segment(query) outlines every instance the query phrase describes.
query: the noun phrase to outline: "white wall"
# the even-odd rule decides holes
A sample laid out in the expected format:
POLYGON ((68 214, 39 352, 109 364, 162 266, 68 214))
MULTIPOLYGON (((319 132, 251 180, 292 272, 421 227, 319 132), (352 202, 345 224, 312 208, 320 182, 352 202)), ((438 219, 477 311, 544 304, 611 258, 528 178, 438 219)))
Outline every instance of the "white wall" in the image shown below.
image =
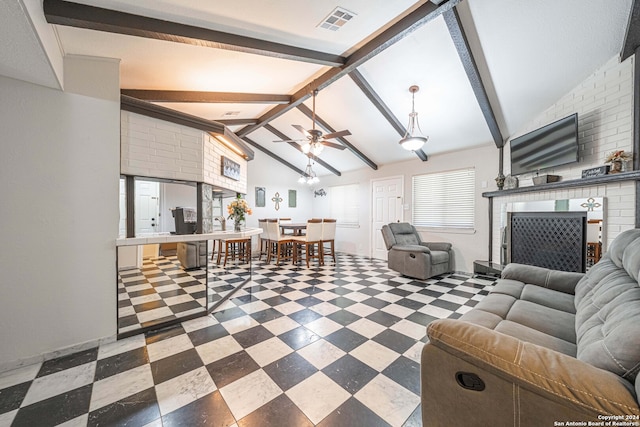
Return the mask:
MULTIPOLYGON (((247 193, 246 198, 254 213, 247 220, 247 226, 256 227, 258 219, 267 218, 291 218, 295 222, 303 222, 313 216, 313 190, 306 184, 299 184, 297 181, 300 175, 294 171, 256 149, 254 161, 249 162, 247 193), (255 200, 255 187, 266 187, 266 207, 256 207, 255 200), (295 209, 289 207, 288 190, 297 190, 297 201, 295 209), (275 210, 275 203, 271 200, 277 191, 283 200, 280 204, 279 210, 275 210)), ((223 203, 224 213, 230 200, 224 198, 223 203)))
MULTIPOLYGON (((577 112, 579 119, 579 162, 544 172, 562 176, 562 180, 580 179, 582 170, 603 165, 607 155, 613 151, 623 149, 629 152, 633 152, 633 78, 634 56, 619 64, 618 58, 613 58, 533 120, 519 133, 515 137, 569 115, 577 112)), ((605 197, 605 222, 603 251, 619 233, 635 226, 635 186, 633 182, 624 182, 589 187, 519 194, 496 198, 494 205, 493 249, 494 261, 499 261, 500 215, 503 204, 524 201, 571 199, 597 197, 605 197)), ((520 186, 531 186, 532 173, 520 177, 520 186)), ((509 169, 509 152, 505 150, 505 170, 509 169)), ((637 157, 640 153, 634 153, 637 157)))
MULTIPOLYGON (((423 162, 418 159, 381 166, 377 171, 367 168, 345 173, 341 177, 331 176, 322 176, 319 187, 327 188, 334 185, 360 184, 360 195, 359 206, 360 228, 338 228, 336 235, 336 250, 364 256, 371 256, 371 239, 372 219, 370 214, 371 208, 371 180, 397 176, 404 176, 404 203, 409 205, 409 210, 404 211, 404 220, 411 223, 412 211, 412 203, 411 184, 412 176, 417 175, 473 167, 476 173, 475 228, 474 233, 463 233, 424 231, 419 232, 425 241, 444 241, 453 243, 456 260, 456 270, 469 272, 473 271, 473 260, 487 258, 489 229, 488 222, 488 201, 481 196, 481 192, 496 190, 495 178, 498 168, 498 150, 492 143, 484 146, 459 152, 453 152, 430 156, 428 162, 423 162)), ((313 215, 325 217, 330 215, 328 209, 328 197, 316 197, 314 201, 313 215)), ((424 149, 428 153, 428 142, 424 149)))
MULTIPOLYGON (((0 234, 4 243, 0 246, 0 267, 2 282, 0 289, 0 329, 3 335, 0 350, 0 370, 41 359, 46 354, 84 343, 93 343, 116 334, 116 256, 115 239, 118 233, 119 121, 119 102, 54 90, 0 76, 0 127, 2 131, 0 162, 0 234)), ((115 98, 119 97, 119 65, 117 61, 98 61, 76 57, 67 65, 76 70, 84 67, 83 78, 91 80, 97 71, 107 71, 108 78, 101 72, 101 80, 92 82, 103 90, 108 87, 115 98)), ((69 92, 77 85, 86 87, 86 81, 79 82, 72 79, 64 82, 69 92)))

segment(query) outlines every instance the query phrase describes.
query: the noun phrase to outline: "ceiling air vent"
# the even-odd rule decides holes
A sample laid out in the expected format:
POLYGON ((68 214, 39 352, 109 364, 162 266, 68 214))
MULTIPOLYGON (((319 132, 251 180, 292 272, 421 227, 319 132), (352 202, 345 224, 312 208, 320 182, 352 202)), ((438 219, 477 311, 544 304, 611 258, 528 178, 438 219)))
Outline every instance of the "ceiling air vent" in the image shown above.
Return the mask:
POLYGON ((329 15, 318 24, 318 27, 326 29, 333 31, 337 31, 353 18, 357 15, 356 14, 345 9, 340 7, 336 7, 329 15))
POLYGON ((240 113, 240 111, 228 111, 223 114, 223 117, 235 117, 239 115, 240 113))

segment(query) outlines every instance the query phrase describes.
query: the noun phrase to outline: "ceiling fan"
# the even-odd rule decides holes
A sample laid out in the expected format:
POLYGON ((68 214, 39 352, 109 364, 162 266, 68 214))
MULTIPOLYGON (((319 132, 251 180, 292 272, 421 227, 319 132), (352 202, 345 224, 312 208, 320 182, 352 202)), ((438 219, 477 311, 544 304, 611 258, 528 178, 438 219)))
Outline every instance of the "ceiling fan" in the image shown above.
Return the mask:
POLYGON ((325 134, 320 130, 316 129, 315 103, 315 99, 318 91, 314 89, 313 94, 312 125, 312 129, 307 130, 300 125, 291 125, 307 138, 305 139, 278 140, 273 142, 295 142, 300 143, 303 153, 308 154, 310 153, 316 156, 319 155, 325 146, 341 150, 347 148, 343 145, 331 142, 326 140, 330 139, 351 135, 350 130, 344 130, 325 134))

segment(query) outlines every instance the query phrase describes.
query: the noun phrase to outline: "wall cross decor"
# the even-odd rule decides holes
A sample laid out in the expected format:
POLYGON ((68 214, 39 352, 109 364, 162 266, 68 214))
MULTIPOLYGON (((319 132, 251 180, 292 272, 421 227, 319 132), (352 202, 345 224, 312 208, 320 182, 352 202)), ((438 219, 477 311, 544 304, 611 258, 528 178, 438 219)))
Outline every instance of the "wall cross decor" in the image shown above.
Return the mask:
POLYGON ((276 192, 274 196, 271 200, 275 203, 275 210, 279 210, 280 204, 280 203, 284 200, 280 197, 279 192, 276 192))

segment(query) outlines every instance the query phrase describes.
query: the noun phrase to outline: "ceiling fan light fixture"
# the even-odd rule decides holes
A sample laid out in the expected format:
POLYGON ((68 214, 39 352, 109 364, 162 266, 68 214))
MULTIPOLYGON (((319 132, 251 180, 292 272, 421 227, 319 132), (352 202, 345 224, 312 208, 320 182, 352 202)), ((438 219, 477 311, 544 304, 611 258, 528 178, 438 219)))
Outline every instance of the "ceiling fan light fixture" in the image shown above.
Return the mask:
POLYGON ((323 146, 321 143, 315 143, 311 145, 311 151, 313 155, 318 156, 322 152, 324 147, 323 146))
POLYGON ((413 85, 408 89, 412 94, 412 110, 409 116, 409 122, 407 127, 407 131, 399 143, 403 148, 409 151, 415 151, 422 148, 423 145, 428 141, 428 137, 416 135, 416 128, 421 135, 422 133, 418 120, 418 114, 415 110, 415 93, 419 90, 419 86, 413 85))

